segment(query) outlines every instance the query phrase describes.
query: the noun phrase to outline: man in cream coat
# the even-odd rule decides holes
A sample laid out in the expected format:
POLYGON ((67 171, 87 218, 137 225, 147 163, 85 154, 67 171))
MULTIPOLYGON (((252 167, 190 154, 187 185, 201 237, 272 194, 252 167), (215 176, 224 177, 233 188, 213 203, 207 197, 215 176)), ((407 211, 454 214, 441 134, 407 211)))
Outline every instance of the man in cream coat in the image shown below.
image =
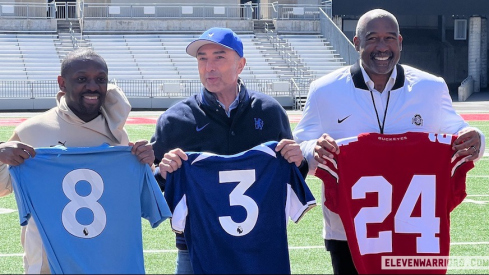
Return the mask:
MULTIPOLYGON (((132 151, 142 163, 147 163, 151 166, 154 160, 154 152, 146 140, 130 143, 124 125, 131 109, 129 102, 123 93, 118 87, 108 84, 108 71, 107 64, 101 56, 89 49, 77 49, 66 56, 61 65, 61 75, 57 77, 60 90, 57 95, 57 106, 37 116, 31 118, 17 126, 8 142, 0 144, 0 197, 12 193, 12 184, 7 165, 18 165, 23 163, 25 159, 35 156, 34 148, 61 145, 68 147, 83 147, 98 146, 105 142, 111 145, 126 145, 133 146, 132 151)), ((21 240, 24 251, 24 263, 25 273, 41 274, 50 272, 49 266, 36 223, 32 219, 27 226, 22 226, 21 240)))

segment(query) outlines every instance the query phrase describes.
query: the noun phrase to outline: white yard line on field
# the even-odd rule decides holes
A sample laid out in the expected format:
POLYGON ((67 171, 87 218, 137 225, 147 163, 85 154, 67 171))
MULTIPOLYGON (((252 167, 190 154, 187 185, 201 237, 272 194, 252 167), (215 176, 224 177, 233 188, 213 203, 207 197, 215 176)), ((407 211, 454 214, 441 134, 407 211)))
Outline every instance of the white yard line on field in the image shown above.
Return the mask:
POLYGON ((460 245, 489 245, 489 242, 487 241, 483 242, 451 242, 450 244, 451 246, 460 245))
POLYGON ((10 254, 0 254, 0 257, 21 257, 24 255, 21 253, 14 253, 10 254))

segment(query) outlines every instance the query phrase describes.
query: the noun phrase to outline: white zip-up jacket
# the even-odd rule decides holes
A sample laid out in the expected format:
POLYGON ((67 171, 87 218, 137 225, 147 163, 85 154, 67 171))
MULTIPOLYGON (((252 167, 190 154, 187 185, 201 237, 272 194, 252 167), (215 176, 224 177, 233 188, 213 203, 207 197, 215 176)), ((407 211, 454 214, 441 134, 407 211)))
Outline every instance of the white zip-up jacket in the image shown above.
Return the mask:
MULTIPOLYGON (((308 162, 310 174, 316 169, 317 163, 314 158, 314 148, 318 138, 325 132, 335 139, 357 136, 362 133, 373 133, 396 134, 407 132, 423 132, 455 134, 469 125, 454 110, 447 86, 443 79, 406 65, 396 65, 383 93, 373 90, 373 83, 358 62, 353 65, 339 69, 312 82, 301 120, 293 132, 294 138, 300 145, 304 156, 308 162)), ((324 239, 346 240, 345 232, 340 218, 337 214, 330 211, 324 206, 324 194, 323 205, 324 224, 323 235, 324 239)), ((478 158, 482 157, 485 148, 484 135, 480 130, 476 129, 481 137, 481 146, 478 158)))

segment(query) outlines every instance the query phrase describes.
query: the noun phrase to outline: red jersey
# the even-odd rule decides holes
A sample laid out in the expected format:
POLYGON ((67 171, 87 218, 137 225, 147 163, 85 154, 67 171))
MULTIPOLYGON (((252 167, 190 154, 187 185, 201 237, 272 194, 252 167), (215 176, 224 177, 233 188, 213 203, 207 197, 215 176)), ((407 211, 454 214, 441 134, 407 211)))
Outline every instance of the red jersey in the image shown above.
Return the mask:
POLYGON ((349 246, 358 273, 446 273, 446 262, 412 262, 416 257, 425 256, 442 259, 449 256, 450 240, 450 212, 466 197, 465 186, 466 173, 474 166, 473 162, 465 162, 465 158, 455 158, 451 145, 457 136, 410 132, 403 134, 390 135, 374 134, 362 134, 357 137, 336 141, 340 147, 340 154, 328 160, 326 165, 319 165, 315 173, 324 183, 325 206, 340 216, 345 229, 349 246), (402 262, 393 262, 391 257, 397 256, 402 262), (398 269, 399 264, 405 264, 406 269, 398 269))

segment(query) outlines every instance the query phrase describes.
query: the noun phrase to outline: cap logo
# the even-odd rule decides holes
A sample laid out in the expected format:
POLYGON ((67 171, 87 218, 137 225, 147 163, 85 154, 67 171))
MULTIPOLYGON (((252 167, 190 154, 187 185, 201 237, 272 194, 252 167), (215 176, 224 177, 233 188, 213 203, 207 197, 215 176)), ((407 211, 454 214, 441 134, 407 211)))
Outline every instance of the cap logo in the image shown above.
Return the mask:
POLYGON ((208 36, 211 37, 215 34, 213 33, 209 33, 208 36))

